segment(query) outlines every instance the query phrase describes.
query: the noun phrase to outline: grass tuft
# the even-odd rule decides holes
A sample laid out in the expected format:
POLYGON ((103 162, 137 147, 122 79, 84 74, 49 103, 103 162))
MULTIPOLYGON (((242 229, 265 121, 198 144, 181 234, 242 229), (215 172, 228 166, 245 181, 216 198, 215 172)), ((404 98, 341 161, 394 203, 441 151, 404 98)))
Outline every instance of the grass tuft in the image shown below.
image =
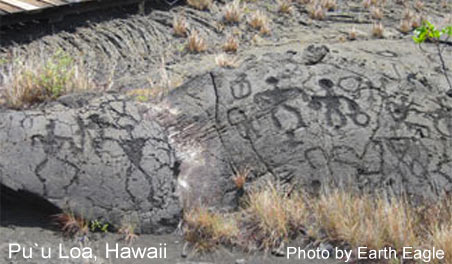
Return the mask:
POLYGON ((223 17, 225 22, 230 23, 239 23, 241 20, 243 15, 243 11, 245 7, 240 5, 240 0, 235 0, 225 6, 224 11, 223 17))
POLYGON ((13 60, 9 68, 3 75, 2 91, 7 105, 14 109, 26 108, 34 104, 56 99, 63 95, 74 92, 94 89, 95 85, 88 75, 81 63, 62 51, 57 51, 54 55, 47 59, 39 60, 31 60, 21 59, 13 60))
POLYGON ((72 212, 70 210, 69 212, 65 212, 53 216, 55 222, 60 228, 64 235, 72 237, 78 235, 83 236, 88 234, 89 230, 89 221, 85 220, 83 217, 77 216, 72 212))
POLYGON ((220 54, 215 57, 215 61, 218 66, 225 68, 237 68, 239 64, 237 58, 235 57, 231 57, 223 53, 221 54, 220 54))
POLYGON ((210 9, 213 3, 212 0, 187 0, 187 4, 192 7, 196 9, 201 10, 201 11, 210 9))
POLYGON ((248 21, 248 23, 253 29, 258 30, 261 34, 266 35, 270 34, 270 30, 268 24, 268 19, 265 14, 261 11, 255 11, 251 16, 248 21))
POLYGON ((187 47, 190 52, 194 53, 198 53, 203 52, 207 50, 207 45, 205 41, 199 34, 197 31, 192 31, 188 38, 188 42, 187 47))
POLYGON ((232 36, 228 37, 228 38, 223 46, 223 51, 227 52, 231 52, 233 53, 237 52, 237 51, 239 47, 239 43, 237 39, 232 36))
POLYGON ((183 17, 174 17, 173 22, 173 29, 174 35, 181 37, 186 37, 188 33, 188 23, 187 23, 185 18, 183 17))
POLYGON ((224 215, 214 212, 212 212, 205 208, 196 208, 184 214, 184 228, 183 226, 185 240, 193 245, 198 252, 208 252, 214 250, 221 244, 231 244, 234 238, 238 236, 239 232, 238 226, 234 218, 235 217, 225 217, 224 215))

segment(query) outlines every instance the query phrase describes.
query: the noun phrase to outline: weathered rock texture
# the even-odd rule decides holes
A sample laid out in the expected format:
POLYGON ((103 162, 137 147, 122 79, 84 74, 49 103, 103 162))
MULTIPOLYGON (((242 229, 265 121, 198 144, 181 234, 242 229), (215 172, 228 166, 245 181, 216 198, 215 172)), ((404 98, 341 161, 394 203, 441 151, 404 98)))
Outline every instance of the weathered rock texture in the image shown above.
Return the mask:
POLYGON ((178 222, 180 210, 178 198, 174 195, 176 170, 173 149, 169 145, 163 130, 155 121, 143 119, 135 103, 126 100, 120 96, 110 95, 80 103, 87 105, 77 107, 77 96, 70 96, 60 100, 69 106, 58 103, 43 110, 19 111, 8 111, 0 114, 0 183, 14 190, 27 190, 42 196, 61 208, 73 210, 88 218, 97 218, 102 217, 115 224, 139 222, 143 232, 160 232, 172 230, 178 222))
MULTIPOLYGON (((216 70, 197 77, 175 90, 159 105, 140 105, 121 96, 109 95, 81 102, 72 95, 42 110, 7 111, 0 114, 0 183, 13 189, 25 189, 43 196, 62 208, 67 203, 96 217, 104 216, 117 225, 125 215, 135 215, 144 232, 168 231, 175 227, 182 207, 200 203, 233 207, 237 197, 231 177, 236 171, 248 167, 252 169, 251 180, 270 178, 287 185, 296 184, 315 190, 327 185, 347 183, 362 189, 380 190, 430 198, 452 190, 452 99, 446 95, 447 86, 442 74, 424 65, 425 60, 418 57, 415 49, 383 41, 369 50, 361 48, 363 44, 336 45, 289 50, 283 53, 264 54, 247 60, 236 70, 216 70)), ((452 60, 449 52, 446 59, 452 60)))
MULTIPOLYGON (((452 190, 452 98, 446 95, 448 87, 442 75, 431 67, 425 67, 423 59, 413 45, 405 47, 391 42, 381 42, 379 47, 369 42, 369 50, 363 49, 364 43, 331 46, 329 50, 325 47, 309 47, 303 51, 290 50, 283 54, 266 54, 245 63, 237 70, 220 70, 199 77, 176 91, 167 100, 174 112, 176 108, 180 113, 172 128, 180 139, 189 138, 198 142, 191 147, 199 152, 193 156, 205 161, 206 165, 198 166, 204 173, 181 170, 180 177, 199 201, 224 202, 220 199, 212 200, 212 193, 221 190, 218 196, 231 202, 231 191, 234 187, 230 178, 233 172, 247 167, 252 169, 253 178, 259 178, 266 175, 284 184, 298 184, 314 191, 324 186, 343 184, 354 186, 366 190, 383 190, 397 194, 406 194, 420 198, 433 198, 452 190), (194 126, 185 130, 188 123, 194 126), (383 48, 392 45, 391 50, 383 48)), ((186 159, 182 159, 181 168, 192 167, 186 159)), ((185 142, 174 146, 182 145, 188 150, 190 143, 185 142)))

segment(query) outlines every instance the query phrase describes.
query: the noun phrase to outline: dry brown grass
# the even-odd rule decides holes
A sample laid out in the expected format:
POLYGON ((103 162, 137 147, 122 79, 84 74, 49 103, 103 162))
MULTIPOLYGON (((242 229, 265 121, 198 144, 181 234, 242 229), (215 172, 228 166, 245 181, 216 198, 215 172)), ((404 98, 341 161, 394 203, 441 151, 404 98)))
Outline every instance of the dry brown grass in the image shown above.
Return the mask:
POLYGON ((290 0, 278 0, 278 12, 282 14, 292 14, 293 10, 292 1, 290 0))
POLYGON ((126 243, 131 244, 137 239, 138 239, 138 235, 135 232, 135 225, 131 224, 126 224, 119 228, 118 233, 123 235, 123 239, 126 243))
POLYGON ((247 167, 246 167, 243 169, 238 170, 236 174, 232 179, 235 184, 237 189, 243 189, 249 175, 249 173, 252 171, 247 167))
POLYGON ((239 23, 242 19, 245 6, 240 5, 240 0, 234 0, 234 1, 226 5, 224 9, 223 17, 225 22, 230 23, 239 23))
POLYGON ((173 29, 174 35, 181 37, 186 37, 188 34, 188 23, 187 23, 185 18, 181 16, 177 17, 174 17, 173 22, 173 29))
POLYGON ((384 28, 382 23, 374 23, 372 27, 372 35, 375 37, 379 38, 383 38, 384 36, 384 28))
POLYGON ((423 10, 425 5, 423 1, 417 0, 415 3, 414 7, 417 11, 421 11, 423 10))
POLYGON ((140 88, 127 91, 127 95, 135 98, 139 101, 144 102, 151 100, 149 99, 159 100, 166 96, 171 90, 179 86, 183 83, 183 79, 172 75, 166 70, 166 65, 165 60, 162 56, 159 71, 159 75, 157 80, 152 80, 154 79, 148 77, 149 87, 144 88, 140 88))
POLYGON ((215 57, 215 61, 218 66, 225 68, 237 68, 239 65, 238 59, 235 57, 228 56, 228 55, 223 53, 221 54, 220 54, 215 57))
POLYGON ((96 86, 82 64, 67 54, 62 51, 57 51, 54 55, 49 58, 15 58, 3 74, 3 82, 0 91, 2 91, 7 105, 12 108, 16 109, 29 107, 33 104, 55 99, 65 94, 80 91, 93 90, 96 86))
POLYGON ((418 246, 418 241, 415 232, 415 228, 419 220, 413 209, 404 202, 395 200, 391 201, 381 198, 376 198, 365 195, 357 196, 350 193, 336 190, 327 195, 322 195, 316 204, 315 209, 315 215, 317 222, 322 229, 327 232, 328 238, 333 241, 345 241, 353 247, 364 246, 375 249, 380 249, 389 246, 398 249, 408 245, 414 246, 418 246))
POLYGON ((403 19, 403 21, 402 19, 399 26, 399 30, 403 33, 407 33, 411 31, 412 29, 412 24, 410 20, 403 19))
POLYGON ((358 33, 355 27, 352 27, 348 33, 348 39, 351 40, 356 40, 358 36, 358 33))
POLYGON ((198 53, 203 52, 207 50, 207 45, 205 41, 199 34, 197 31, 192 31, 188 38, 188 40, 187 47, 190 52, 194 53, 198 53))
POLYGON ((55 222, 60 228, 64 235, 70 236, 72 237, 78 235, 83 236, 89 233, 89 222, 82 217, 78 216, 77 216, 71 211, 67 211, 69 212, 64 212, 60 214, 54 215, 53 218, 55 222))
POLYGON ((212 0, 187 0, 187 4, 192 7, 199 10, 209 10, 213 3, 212 0))
POLYGON ((223 214, 212 213, 205 209, 197 209, 192 213, 186 214, 185 220, 187 221, 185 232, 190 242, 198 245, 202 248, 213 248, 223 241, 230 245, 238 245, 246 249, 272 250, 277 249, 298 235, 305 234, 312 240, 323 241, 329 241, 334 244, 347 245, 354 248, 363 246, 377 250, 391 247, 398 251, 407 246, 419 249, 431 249, 433 246, 446 252, 446 260, 438 263, 452 264, 451 248, 452 218, 452 196, 448 196, 440 203, 417 208, 412 206, 403 198, 386 198, 377 195, 363 194, 355 194, 351 191, 337 190, 331 190, 316 197, 309 197, 295 191, 284 192, 270 183, 263 187, 253 189, 246 194, 242 202, 242 206, 238 212, 223 214))
POLYGON ((308 13, 311 19, 321 20, 325 19, 326 15, 326 10, 322 6, 315 3, 315 2, 313 3, 308 5, 307 8, 308 13))
POLYGON ((269 23, 268 20, 267 16, 261 11, 255 11, 251 16, 248 21, 248 23, 253 29, 258 30, 261 34, 266 35, 270 34, 270 31, 268 23, 269 23))
POLYGON ((185 240, 193 245, 197 251, 203 252, 212 250, 216 248, 221 244, 225 244, 227 245, 232 244, 234 239, 238 236, 239 232, 238 225, 233 215, 226 217, 223 214, 212 212, 205 208, 196 208, 184 214, 184 226, 183 228, 185 240))
POLYGON ((325 9, 329 11, 333 11, 337 8, 337 4, 336 0, 322 0, 320 5, 325 9))
POLYGON ((233 53, 237 52, 238 48, 239 48, 239 44, 238 40, 234 37, 233 36, 229 36, 223 46, 223 51, 228 52, 233 52, 233 53))
POLYGON ((383 11, 378 7, 372 7, 371 10, 371 14, 372 18, 377 19, 379 20, 383 18, 383 11))

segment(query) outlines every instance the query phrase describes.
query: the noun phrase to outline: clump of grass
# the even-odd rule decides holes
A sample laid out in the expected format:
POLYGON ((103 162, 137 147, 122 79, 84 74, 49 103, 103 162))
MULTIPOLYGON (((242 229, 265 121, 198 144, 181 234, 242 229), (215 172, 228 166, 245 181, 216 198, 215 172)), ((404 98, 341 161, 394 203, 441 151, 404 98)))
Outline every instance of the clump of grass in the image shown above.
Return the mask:
POLYGON ((371 14, 372 18, 377 19, 379 20, 383 18, 383 14, 382 10, 378 7, 372 7, 371 10, 371 14))
POLYGON ((187 0, 187 4, 192 7, 196 9, 201 10, 201 11, 210 9, 211 6, 213 2, 211 1, 213 0, 187 0))
POLYGON ((358 36, 358 33, 355 27, 352 27, 348 33, 348 39, 351 40, 356 40, 358 36))
POLYGON ((228 38, 223 46, 223 50, 226 52, 237 52, 239 45, 239 43, 237 39, 232 36, 228 37, 228 38))
POLYGON ((315 206, 315 215, 318 225, 326 232, 329 239, 333 241, 345 241, 353 247, 364 246, 375 249, 380 249, 389 246, 399 249, 407 245, 418 246, 418 240, 416 234, 416 227, 418 219, 413 209, 404 201, 388 200, 380 197, 374 198, 366 195, 358 196, 345 192, 336 190, 330 194, 321 196, 315 206))
POLYGON ((403 33, 407 33, 411 31, 412 29, 412 25, 411 21, 404 19, 402 20, 401 21, 399 26, 399 30, 403 33))
POLYGON ((280 247, 282 243, 287 242, 289 237, 289 216, 286 207, 287 198, 280 194, 273 185, 269 185, 269 187, 263 190, 251 192, 247 198, 245 204, 245 215, 248 226, 255 237, 259 248, 267 250, 280 247))
POLYGON ((176 88, 182 84, 182 79, 171 75, 166 69, 166 65, 164 57, 162 57, 160 66, 159 71, 159 79, 155 80, 151 78, 148 79, 149 87, 145 88, 134 89, 127 92, 127 95, 134 97, 139 101, 144 102, 149 101, 149 99, 161 99, 168 94, 170 90, 176 88))
POLYGON ((225 68, 234 68, 238 67, 238 61, 236 57, 231 57, 223 53, 221 54, 220 54, 215 57, 215 61, 218 66, 225 68))
POLYGON ((268 24, 268 19, 265 14, 261 11, 257 11, 253 13, 248 21, 248 24, 254 29, 259 30, 260 33, 264 35, 268 35, 270 31, 268 24))
POLYGON ((138 236, 135 232, 136 226, 133 224, 124 224, 118 231, 118 233, 123 235, 123 239, 126 243, 130 244, 134 242, 137 238, 138 240, 138 236))
POLYGON ((197 31, 192 31, 188 38, 188 40, 187 47, 190 52, 195 53, 199 53, 207 50, 207 45, 205 41, 199 34, 197 31))
POLYGON ((186 37, 188 33, 188 23, 187 23, 185 18, 181 16, 177 17, 174 17, 173 22, 173 31, 176 36, 182 37, 186 37))
POLYGON ((371 0, 363 0, 362 4, 365 9, 366 7, 366 9, 371 7, 372 3, 371 0))
POLYGON ((89 230, 89 221, 85 220, 83 217, 77 216, 71 211, 67 211, 53 216, 55 222, 60 228, 64 235, 66 235, 72 237, 77 235, 84 236, 88 234, 89 230))
POLYGON ((183 218, 184 222, 184 226, 183 228, 185 240, 193 245, 198 252, 202 252, 211 251, 217 248, 220 244, 224 244, 228 245, 233 243, 234 239, 238 236, 239 232, 238 226, 234 217, 230 214, 228 218, 219 213, 209 211, 208 209, 199 207, 200 208, 195 208, 190 211, 185 213, 183 218))
POLYGON ((232 179, 235 184, 237 189, 243 189, 248 177, 250 170, 247 166, 246 168, 238 170, 236 174, 232 179))
MULTIPOLYGON (((414 208, 405 198, 386 198, 376 195, 354 193, 350 190, 346 191, 336 189, 325 192, 315 197, 309 197, 292 189, 287 192, 269 182, 267 185, 249 190, 244 197, 238 212, 221 214, 210 211, 205 208, 197 208, 184 214, 184 238, 202 252, 217 248, 219 244, 239 246, 248 250, 255 249, 268 251, 279 248, 299 235, 305 235, 312 241, 325 241, 350 246, 354 248, 366 246, 371 249, 378 250, 391 247, 398 251, 407 245, 417 248, 430 248, 435 247, 442 250, 446 253, 446 260, 438 263, 452 264, 452 241, 452 196, 448 196, 440 203, 420 209, 414 208)), ((243 188, 244 180, 238 180, 236 184, 237 188, 243 188)), ((235 179, 244 179, 246 173, 239 172, 235 179)))
POLYGON ((94 89, 95 85, 80 63, 63 51, 58 51, 48 59, 26 59, 20 58, 13 61, 4 75, 4 81, 2 86, 6 103, 9 107, 18 109, 28 107, 36 103, 40 103, 49 100, 53 100, 63 95, 77 91, 90 90, 94 89))
POLYGON ((258 190, 251 191, 246 198, 244 202, 244 207, 242 217, 243 224, 254 239, 248 246, 255 247, 265 251, 278 248, 285 243, 305 225, 309 214, 306 203, 301 195, 295 194, 289 196, 276 188, 273 184, 269 183, 265 188, 258 190))
POLYGON ((384 28, 382 24, 383 23, 374 23, 372 29, 372 35, 375 37, 379 38, 383 38, 384 36, 384 28))
POLYGON ((241 20, 243 16, 243 12, 244 6, 241 6, 240 4, 240 0, 235 0, 225 6, 224 11, 223 17, 226 23, 239 23, 241 20))
POLYGON ((284 14, 292 14, 293 10, 293 8, 291 0, 278 0, 278 12, 284 14))
POLYGON ((326 11, 325 10, 322 6, 317 4, 314 1, 314 3, 309 5, 307 8, 308 13, 311 19, 321 20, 325 19, 326 15, 326 11))
POLYGON ((424 7, 424 5, 425 5, 423 1, 419 0, 417 0, 415 3, 414 7, 417 11, 421 11, 424 7))
POLYGON ((321 5, 323 8, 329 11, 333 11, 337 8, 337 4, 336 0, 322 0, 321 5))

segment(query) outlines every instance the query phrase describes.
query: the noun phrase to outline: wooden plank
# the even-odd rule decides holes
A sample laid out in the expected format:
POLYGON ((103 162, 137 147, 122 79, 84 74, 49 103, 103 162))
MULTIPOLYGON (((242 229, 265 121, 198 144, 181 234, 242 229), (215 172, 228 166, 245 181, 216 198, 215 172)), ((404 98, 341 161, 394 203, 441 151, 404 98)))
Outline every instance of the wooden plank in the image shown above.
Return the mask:
POLYGON ((0 1, 0 10, 1 10, 7 13, 14 13, 22 11, 22 10, 18 8, 4 3, 0 1))
POLYGON ((44 2, 46 3, 54 6, 58 6, 66 4, 65 2, 58 0, 41 0, 39 1, 44 2))
POLYGON ((49 5, 49 4, 42 1, 36 0, 21 0, 19 1, 24 2, 31 5, 36 6, 40 8, 50 7, 52 5, 49 5))
POLYGON ((21 1, 13 0, 0 0, 0 2, 1 2, 14 6, 23 10, 29 11, 39 9, 39 7, 37 6, 32 5, 21 1))

